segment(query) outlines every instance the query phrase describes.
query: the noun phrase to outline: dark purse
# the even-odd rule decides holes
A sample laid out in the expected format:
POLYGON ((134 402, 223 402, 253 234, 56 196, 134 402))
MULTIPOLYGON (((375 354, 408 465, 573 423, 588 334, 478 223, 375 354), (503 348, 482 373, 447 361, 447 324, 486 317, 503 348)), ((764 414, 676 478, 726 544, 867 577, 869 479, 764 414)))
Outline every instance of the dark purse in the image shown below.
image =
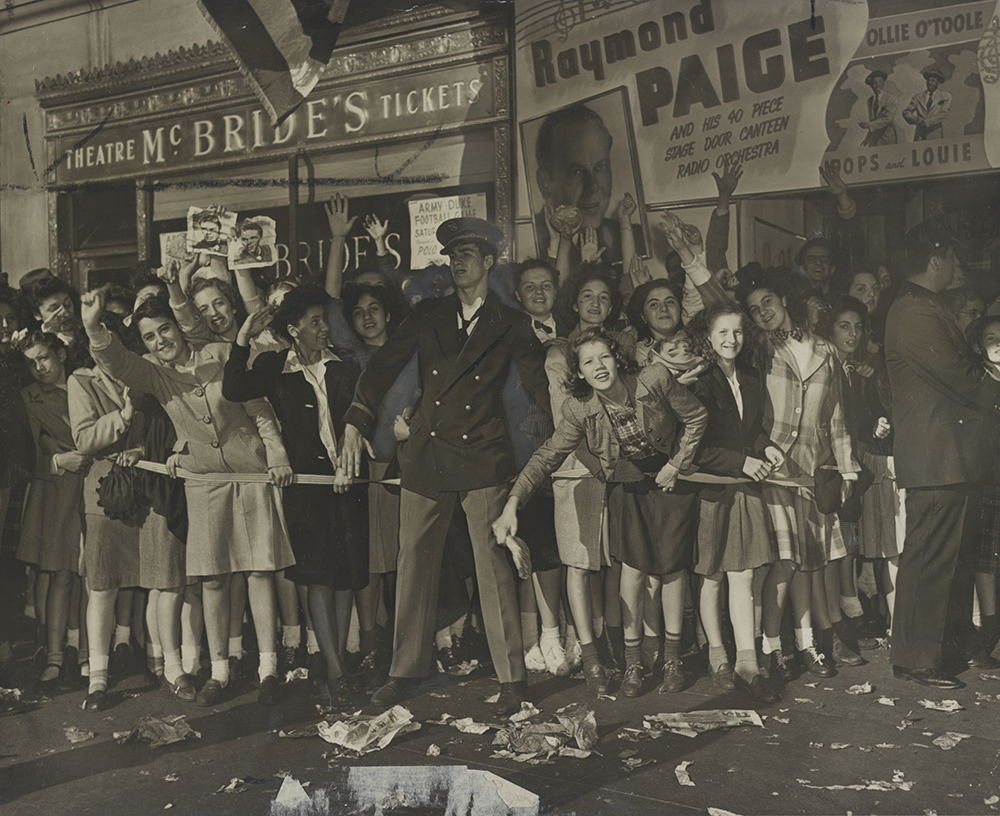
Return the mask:
POLYGON ((99 478, 98 495, 98 505, 104 510, 104 514, 112 519, 132 524, 139 524, 151 502, 145 491, 144 479, 134 467, 123 467, 114 462, 111 470, 106 476, 99 478))
POLYGON ((874 482, 874 475, 870 469, 860 464, 860 472, 846 503, 842 503, 842 493, 843 477, 838 470, 821 467, 816 469, 814 476, 815 484, 814 495, 818 510, 824 514, 837 513, 842 521, 856 522, 860 519, 861 511, 860 498, 874 482))

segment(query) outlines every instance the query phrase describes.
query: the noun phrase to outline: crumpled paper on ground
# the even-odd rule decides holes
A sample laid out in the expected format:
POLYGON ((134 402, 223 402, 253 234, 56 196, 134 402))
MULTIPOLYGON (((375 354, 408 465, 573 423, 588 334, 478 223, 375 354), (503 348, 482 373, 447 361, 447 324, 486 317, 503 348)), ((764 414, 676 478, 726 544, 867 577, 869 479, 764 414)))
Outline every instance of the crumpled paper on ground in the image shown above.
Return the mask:
POLYGON ((679 784, 683 786, 695 786, 695 783, 691 779, 690 775, 687 768, 694 763, 691 761, 683 761, 674 768, 675 775, 679 784))
POLYGON ((191 728, 185 721, 184 715, 173 715, 162 719, 151 717, 141 717, 130 732, 115 732, 114 737, 120 744, 124 744, 135 741, 148 743, 151 749, 181 741, 190 738, 201 738, 201 733, 191 728))
POLYGON ((573 703, 558 710, 555 716, 557 723, 514 723, 501 729, 492 743, 516 754, 558 754, 580 758, 587 756, 598 740, 595 713, 581 703, 573 703), (576 743, 576 750, 571 747, 572 741, 576 743), (570 749, 563 753, 563 748, 570 749))
POLYGON ((874 689, 870 681, 867 681, 863 684, 859 684, 853 685, 847 689, 846 693, 854 695, 861 695, 871 693, 874 689))
POLYGON ((493 729, 501 727, 497 725, 478 722, 469 717, 458 719, 447 713, 443 713, 439 719, 435 720, 428 720, 428 724, 435 724, 451 726, 464 733, 477 734, 481 734, 493 729))
POLYGON ((946 700, 938 702, 924 699, 918 702, 925 708, 949 713, 953 713, 965 708, 955 700, 946 700))
POLYGON ((652 730, 661 729, 693 738, 700 733, 719 729, 746 726, 763 727, 763 723, 758 713, 753 710, 726 710, 695 711, 680 713, 663 713, 645 716, 643 724, 652 730))
POLYGON ((839 790, 854 790, 891 791, 895 790, 910 791, 915 783, 911 781, 904 780, 904 772, 895 770, 892 781, 864 780, 860 783, 844 785, 813 785, 809 780, 797 779, 798 783, 804 787, 812 789, 841 791, 839 790))
POLYGON ((447 668, 442 664, 440 660, 436 661, 438 669, 442 675, 446 673, 453 676, 466 676, 479 668, 479 663, 478 659, 473 659, 468 661, 464 661, 451 666, 447 668))
POLYGON ((67 740, 72 743, 81 743, 95 738, 95 732, 81 729, 78 727, 74 726, 63 729, 67 740))
POLYGON ((318 734, 325 741, 362 754, 386 748, 398 734, 411 732, 420 729, 420 723, 414 722, 411 712, 402 706, 397 705, 376 717, 357 715, 330 723, 324 721, 317 725, 318 734))
POLYGON ((971 735, 952 732, 946 732, 945 734, 933 740, 933 744, 939 747, 943 750, 950 750, 956 746, 964 739, 972 738, 971 735))
POLYGON ((258 778, 249 776, 244 778, 234 777, 226 784, 217 789, 213 794, 232 793, 241 793, 249 790, 251 785, 258 785, 268 782, 269 778, 258 778))

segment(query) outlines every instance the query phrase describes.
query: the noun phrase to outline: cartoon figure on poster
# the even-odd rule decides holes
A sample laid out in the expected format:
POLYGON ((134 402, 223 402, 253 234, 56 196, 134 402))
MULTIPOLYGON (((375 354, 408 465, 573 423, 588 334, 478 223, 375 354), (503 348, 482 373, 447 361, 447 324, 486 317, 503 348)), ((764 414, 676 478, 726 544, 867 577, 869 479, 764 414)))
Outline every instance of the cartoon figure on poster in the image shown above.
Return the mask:
POLYGON ((872 90, 872 95, 867 101, 868 119, 857 124, 867 132, 861 146, 878 146, 898 143, 894 122, 898 109, 899 99, 885 89, 885 82, 889 77, 883 70, 873 70, 864 81, 872 90))
POLYGON ((572 241, 580 241, 585 230, 595 230, 603 259, 620 267, 622 260, 621 225, 613 208, 629 193, 637 204, 640 220, 645 218, 641 185, 637 168, 635 142, 625 89, 619 88, 521 123, 521 141, 529 189, 537 251, 543 257, 555 254, 553 238, 560 232, 565 235, 573 233, 572 241))
POLYGON ((206 208, 190 207, 187 216, 187 248, 189 253, 200 252, 214 255, 227 256, 229 251, 229 242, 227 236, 231 236, 236 225, 237 216, 216 205, 206 208))
POLYGON ((943 123, 947 120, 950 110, 952 99, 951 93, 940 88, 945 81, 945 75, 940 69, 933 67, 921 72, 926 84, 926 90, 915 94, 903 114, 904 120, 915 127, 914 141, 923 141, 943 138, 943 123))
POLYGON ((274 219, 262 216, 255 216, 242 219, 236 227, 236 240, 230 241, 229 254, 229 266, 234 269, 271 266, 276 260, 276 231, 274 219))

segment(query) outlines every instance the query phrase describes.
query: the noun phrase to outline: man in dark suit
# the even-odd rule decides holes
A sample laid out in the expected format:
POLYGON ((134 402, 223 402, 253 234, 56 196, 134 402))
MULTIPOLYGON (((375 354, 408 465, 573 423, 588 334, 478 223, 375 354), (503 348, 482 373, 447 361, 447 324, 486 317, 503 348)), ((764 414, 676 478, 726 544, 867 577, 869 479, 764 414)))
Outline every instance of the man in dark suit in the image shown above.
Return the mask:
POLYGON ((518 602, 507 550, 492 537, 489 523, 500 514, 506 499, 508 482, 516 472, 501 396, 512 361, 534 400, 549 412, 549 399, 542 347, 533 332, 529 318, 505 305, 488 287, 488 273, 495 264, 503 233, 479 218, 458 218, 441 223, 436 235, 449 259, 456 292, 444 298, 421 301, 386 344, 375 353, 360 380, 354 403, 344 417, 347 424, 342 456, 348 472, 358 476, 364 435, 370 432, 383 397, 412 356, 418 353, 421 394, 410 428, 410 438, 398 451, 401 476, 400 540, 394 650, 389 682, 376 692, 372 701, 379 706, 396 705, 416 679, 429 674, 444 542, 456 501, 461 503, 467 517, 487 638, 501 688, 498 707, 508 714, 518 711, 527 691, 518 602))
MULTIPOLYGON (((950 284, 957 268, 956 240, 941 223, 932 219, 912 229, 905 238, 910 275, 892 305, 887 316, 885 350, 892 395, 892 421, 896 428, 894 450, 897 484, 906 490, 906 539, 900 558, 891 636, 891 655, 895 676, 938 689, 959 688, 963 683, 942 670, 943 646, 967 647, 963 608, 971 611, 972 573, 975 559, 974 542, 963 535, 969 484, 987 480, 992 468, 989 425, 1000 411, 1000 384, 988 377, 980 382, 970 374, 967 361, 961 357, 965 339, 936 296, 950 284)), ((996 665, 987 655, 985 665, 996 665)))

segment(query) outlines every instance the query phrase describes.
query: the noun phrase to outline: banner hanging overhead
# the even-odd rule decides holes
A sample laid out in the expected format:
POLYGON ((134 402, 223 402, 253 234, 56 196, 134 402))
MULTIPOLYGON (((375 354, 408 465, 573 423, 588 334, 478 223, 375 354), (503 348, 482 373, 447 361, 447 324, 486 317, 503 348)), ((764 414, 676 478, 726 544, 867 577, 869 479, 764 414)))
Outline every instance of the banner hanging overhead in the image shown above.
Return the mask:
POLYGON ((736 162, 742 163, 741 195, 819 187, 818 166, 835 163, 849 182, 870 182, 990 168, 983 134, 992 90, 1000 73, 1000 21, 990 28, 997 1, 952 4, 888 17, 870 18, 868 3, 858 0, 516 0, 518 138, 529 200, 518 202, 518 216, 535 218, 536 232, 545 231, 545 208, 576 205, 594 226, 610 219, 626 191, 637 198, 641 209, 716 198, 713 174, 736 162), (991 64, 995 74, 984 96, 979 65, 991 64))

